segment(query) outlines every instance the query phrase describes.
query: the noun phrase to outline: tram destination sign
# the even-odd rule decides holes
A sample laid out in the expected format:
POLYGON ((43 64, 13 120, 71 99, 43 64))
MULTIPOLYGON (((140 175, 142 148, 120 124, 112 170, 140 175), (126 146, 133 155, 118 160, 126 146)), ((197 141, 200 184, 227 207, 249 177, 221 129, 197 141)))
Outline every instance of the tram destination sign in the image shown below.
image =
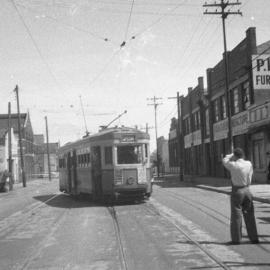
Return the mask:
POLYGON ((260 55, 252 55, 252 63, 253 81, 253 85, 255 90, 258 89, 269 89, 270 91, 270 54, 264 54, 260 55))
POLYGON ((131 142, 135 142, 135 136, 133 135, 123 135, 121 139, 121 142, 126 142, 127 143, 131 142))

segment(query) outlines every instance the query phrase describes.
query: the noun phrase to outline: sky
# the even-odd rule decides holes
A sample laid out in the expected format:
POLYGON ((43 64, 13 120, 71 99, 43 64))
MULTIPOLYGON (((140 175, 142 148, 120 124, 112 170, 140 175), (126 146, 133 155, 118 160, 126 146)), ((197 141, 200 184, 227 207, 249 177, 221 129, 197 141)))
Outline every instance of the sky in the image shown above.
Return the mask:
MULTIPOLYGON (((2 0, 0 14, 1 18, 0 31, 1 36, 0 51, 1 56, 0 77, 0 113, 7 113, 10 101, 13 114, 17 112, 14 90, 15 86, 19 86, 20 109, 22 113, 29 111, 34 134, 45 134, 45 116, 48 116, 49 142, 60 142, 61 144, 81 138, 87 129, 90 133, 96 133, 101 125, 106 125, 127 110, 113 125, 137 126, 143 129, 148 123, 152 150, 155 148, 155 118, 153 102, 154 97, 158 98, 157 115, 157 135, 168 138, 171 118, 177 116, 176 98, 177 92, 186 96, 188 87, 197 87, 198 77, 203 76, 206 88, 206 69, 213 67, 221 60, 223 51, 222 21, 219 15, 203 15, 205 1, 197 0, 2 0)), ((250 27, 256 27, 257 45, 270 40, 270 17, 269 0, 242 0, 241 5, 231 8, 231 12, 240 10, 244 15, 230 15, 226 20, 227 48, 232 50, 245 36, 245 31, 250 27)))

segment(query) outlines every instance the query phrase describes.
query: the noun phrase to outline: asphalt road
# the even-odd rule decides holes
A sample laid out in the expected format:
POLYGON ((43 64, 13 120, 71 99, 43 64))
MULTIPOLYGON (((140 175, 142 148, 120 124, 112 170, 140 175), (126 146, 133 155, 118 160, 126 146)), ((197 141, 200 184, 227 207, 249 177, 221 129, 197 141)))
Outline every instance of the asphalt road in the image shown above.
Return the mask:
POLYGON ((75 199, 68 195, 59 193, 57 179, 50 182, 44 179, 30 183, 26 188, 16 188, 11 192, 0 195, 0 269, 111 269, 131 269, 135 270, 154 269, 160 270, 169 269, 270 269, 269 253, 270 249, 270 231, 269 227, 270 213, 266 204, 256 203, 256 212, 259 232, 261 236, 261 245, 250 245, 244 231, 243 245, 235 246, 229 246, 225 244, 229 239, 229 199, 228 195, 192 187, 154 186, 153 197, 148 201, 119 203, 113 206, 98 204, 84 198, 79 200, 75 199))

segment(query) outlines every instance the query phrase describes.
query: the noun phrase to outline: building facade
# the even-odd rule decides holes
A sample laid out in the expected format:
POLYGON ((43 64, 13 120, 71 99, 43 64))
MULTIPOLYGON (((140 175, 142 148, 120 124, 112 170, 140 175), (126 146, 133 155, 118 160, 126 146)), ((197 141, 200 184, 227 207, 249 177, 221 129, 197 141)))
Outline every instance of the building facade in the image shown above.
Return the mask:
MULTIPOLYGON (((183 134, 184 140, 180 148, 183 148, 184 170, 184 174, 201 175, 207 175, 219 177, 228 177, 228 173, 222 165, 222 156, 230 152, 229 146, 228 133, 229 130, 228 109, 230 109, 231 115, 230 122, 233 142, 233 146, 243 148, 246 154, 247 158, 253 162, 254 170, 254 177, 256 182, 266 182, 266 176, 269 160, 267 160, 266 152, 270 150, 270 57, 270 41, 258 46, 256 44, 256 33, 255 28, 249 28, 246 32, 246 36, 233 50, 228 52, 228 66, 229 74, 228 78, 229 86, 228 84, 229 91, 227 96, 225 80, 225 64, 223 58, 218 64, 212 68, 207 69, 207 90, 204 89, 203 78, 198 78, 198 85, 194 88, 189 88, 188 94, 181 100, 181 118, 182 128, 179 134, 183 134), (228 106, 228 99, 231 106, 228 106)), ((169 157, 175 154, 170 152, 169 157)), ((171 129, 170 134, 174 132, 171 129)))
MULTIPOLYGON (((0 172, 8 171, 9 169, 9 163, 8 165, 9 157, 9 148, 8 143, 9 145, 8 136, 8 129, 3 128, 1 129, 0 130, 0 172)), ((19 166, 18 161, 18 154, 17 150, 18 148, 13 129, 12 127, 10 132, 11 136, 11 163, 13 174, 13 180, 18 183, 18 170, 19 166)))
MULTIPOLYGON (((49 172, 48 161, 48 156, 47 145, 45 142, 44 135, 42 134, 36 134, 38 135, 34 135, 35 153, 34 164, 34 172, 36 177, 41 177, 45 176, 47 177, 49 172)), ((50 168, 51 173, 54 175, 58 172, 58 161, 57 154, 59 147, 59 143, 49 143, 50 168)))
MULTIPOLYGON (((34 162, 34 152, 33 135, 33 131, 30 119, 29 113, 21 113, 20 116, 21 127, 20 127, 22 142, 22 148, 24 160, 24 166, 25 174, 27 179, 31 179, 33 174, 34 162)), ((10 114, 10 126, 13 131, 14 137, 13 144, 17 146, 16 153, 17 154, 13 153, 14 159, 18 159, 18 166, 14 166, 14 175, 18 175, 17 176, 16 180, 20 182, 22 181, 21 168, 20 154, 19 143, 19 131, 18 118, 18 114, 10 114)), ((9 114, 0 114, 0 129, 8 129, 9 114)))
POLYGON ((162 174, 166 174, 170 172, 169 161, 169 160, 168 141, 162 136, 158 138, 157 143, 159 158, 160 173, 162 174))

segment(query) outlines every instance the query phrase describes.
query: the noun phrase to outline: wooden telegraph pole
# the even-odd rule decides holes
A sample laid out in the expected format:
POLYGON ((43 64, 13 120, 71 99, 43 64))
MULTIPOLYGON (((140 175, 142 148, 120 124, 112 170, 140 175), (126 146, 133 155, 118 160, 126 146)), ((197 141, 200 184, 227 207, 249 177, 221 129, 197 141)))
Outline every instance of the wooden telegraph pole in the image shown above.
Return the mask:
POLYGON ((237 2, 231 2, 222 0, 218 3, 215 2, 211 4, 204 3, 203 7, 208 8, 208 7, 213 8, 213 7, 218 8, 220 8, 220 10, 211 11, 205 10, 204 14, 211 15, 221 15, 222 21, 223 32, 224 52, 225 77, 225 94, 227 107, 228 125, 228 140, 229 148, 232 152, 233 146, 232 126, 231 121, 231 102, 229 88, 229 68, 228 59, 227 46, 226 37, 225 20, 228 16, 229 15, 242 15, 242 14, 239 10, 237 11, 233 11, 227 10, 226 11, 227 7, 241 5, 241 3, 237 1, 237 2))
POLYGON ((12 190, 13 188, 13 176, 12 159, 12 146, 11 129, 11 104, 9 101, 8 106, 8 162, 9 180, 9 190, 12 190))
POLYGON ((177 99, 177 111, 178 115, 177 128, 178 149, 179 169, 180 167, 179 174, 179 180, 182 181, 184 180, 184 170, 183 153, 184 148, 183 137, 182 118, 181 107, 181 97, 179 96, 179 92, 177 92, 177 96, 175 97, 168 97, 168 99, 177 99))
POLYGON ((50 157, 49 142, 48 128, 47 117, 48 116, 45 116, 46 130, 46 138, 47 144, 46 142, 47 147, 47 151, 48 165, 48 169, 49 181, 51 181, 51 172, 50 157))
POLYGON ((16 94, 17 103, 18 121, 18 125, 19 141, 20 151, 21 167, 21 171, 23 187, 26 187, 26 179, 24 165, 24 161, 23 150, 22 143, 21 126, 20 108, 19 99, 18 90, 18 86, 17 84, 14 90, 16 94))
POLYGON ((162 104, 163 103, 158 103, 157 100, 161 100, 163 98, 158 98, 154 96, 153 98, 149 98, 147 99, 153 101, 153 103, 151 104, 147 104, 153 106, 154 106, 155 118, 155 127, 156 143, 156 149, 157 147, 156 151, 157 165, 157 173, 159 178, 160 174, 160 158, 158 148, 158 141, 157 124, 157 106, 162 104))

